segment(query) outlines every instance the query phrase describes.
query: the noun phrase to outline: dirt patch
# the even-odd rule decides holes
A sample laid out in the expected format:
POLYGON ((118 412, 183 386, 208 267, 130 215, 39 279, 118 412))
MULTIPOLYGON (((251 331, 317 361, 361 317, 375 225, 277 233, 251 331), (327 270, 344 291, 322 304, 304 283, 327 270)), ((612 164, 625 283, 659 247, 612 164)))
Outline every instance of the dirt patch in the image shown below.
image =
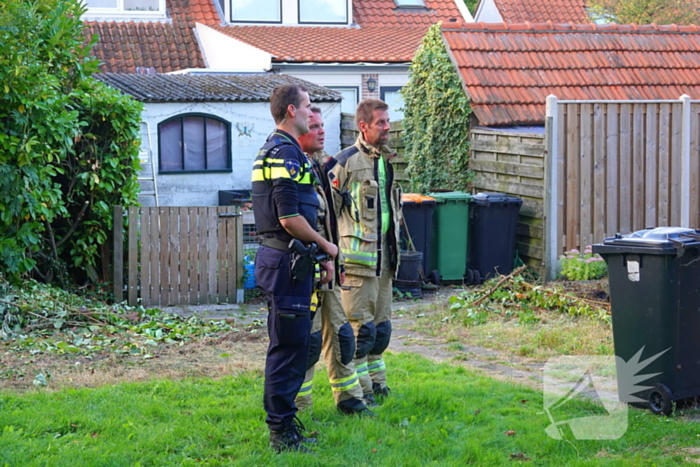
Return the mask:
MULTIPOLYGON (((89 356, 21 353, 9 350, 10 343, 0 343, 0 390, 27 391, 35 389, 34 381, 38 374, 50 375, 48 387, 51 391, 65 388, 95 387, 129 381, 144 381, 160 378, 176 380, 191 377, 218 377, 248 371, 262 372, 268 339, 265 326, 247 328, 180 344, 162 344, 153 347, 148 356, 121 356, 107 351, 89 356)), ((543 363, 515 355, 511 352, 501 352, 465 343, 449 343, 438 337, 430 337, 415 331, 415 322, 407 311, 414 307, 443 303, 446 297, 459 291, 443 287, 438 294, 426 295, 423 299, 394 302, 394 333, 390 347, 393 352, 414 352, 436 361, 447 361, 470 368, 500 379, 519 382, 532 387, 540 387, 543 363)), ((174 310, 179 314, 211 315, 215 319, 234 320, 238 323, 265 322, 266 314, 257 303, 250 307, 211 310, 201 309, 174 310)), ((585 282, 560 282, 567 292, 594 300, 607 301, 607 281, 589 281, 585 282)))
POLYGON ((147 358, 140 356, 120 356, 110 352, 95 354, 89 357, 72 355, 36 354, 32 355, 0 350, 0 390, 26 391, 35 389, 34 381, 37 375, 42 374, 48 377, 48 388, 55 390, 66 388, 95 387, 129 381, 146 381, 157 378, 178 380, 190 377, 218 377, 253 370, 262 371, 267 345, 267 337, 264 328, 253 333, 246 331, 233 332, 210 338, 178 344, 164 344, 153 347, 147 358))

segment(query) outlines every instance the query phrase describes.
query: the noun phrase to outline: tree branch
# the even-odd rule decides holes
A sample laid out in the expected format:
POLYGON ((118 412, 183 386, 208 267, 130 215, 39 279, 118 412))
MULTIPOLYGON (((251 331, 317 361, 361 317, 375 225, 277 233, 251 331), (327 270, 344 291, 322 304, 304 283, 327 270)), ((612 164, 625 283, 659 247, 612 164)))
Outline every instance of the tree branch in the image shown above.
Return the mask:
POLYGON ((85 201, 81 210, 73 223, 68 231, 61 239, 55 247, 60 247, 73 233, 76 229, 90 204, 90 201, 85 201))

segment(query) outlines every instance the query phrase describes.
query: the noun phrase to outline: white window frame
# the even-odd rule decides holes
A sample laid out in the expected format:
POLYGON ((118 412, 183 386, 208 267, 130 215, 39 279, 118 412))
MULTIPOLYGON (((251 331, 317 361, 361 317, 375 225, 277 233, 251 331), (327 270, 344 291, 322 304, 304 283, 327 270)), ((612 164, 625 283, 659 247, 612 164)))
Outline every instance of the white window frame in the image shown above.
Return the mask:
MULTIPOLYGON (((386 92, 395 93, 399 93, 404 86, 396 85, 389 86, 380 86, 380 99, 386 101, 386 92)), ((392 117, 392 112, 396 112, 399 110, 397 109, 392 110, 390 107, 390 119, 393 121, 403 120, 404 111, 401 111, 402 118, 397 118, 395 113, 392 117)), ((403 96, 402 99, 403 101, 403 96)), ((405 105, 405 100, 404 103, 405 105)))
POLYGON ((154 11, 124 10, 124 0, 116 0, 117 8, 90 8, 85 0, 82 0, 87 10, 82 17, 82 19, 97 18, 112 18, 145 19, 156 19, 166 18, 166 0, 158 0, 158 10, 154 11))
POLYGON ((404 0, 394 0, 395 5, 396 3, 397 8, 418 8, 425 9, 427 8, 425 4, 424 0, 419 0, 417 1, 421 3, 419 5, 412 3, 407 3, 406 4, 404 0))
POLYGON ((297 4, 297 20, 298 24, 317 24, 315 25, 323 24, 342 25, 349 24, 350 13, 349 10, 351 6, 351 0, 343 0, 345 3, 345 20, 341 21, 302 21, 301 16, 301 4, 303 0, 296 0, 297 4))
POLYGON ((278 4, 278 20, 248 20, 238 19, 234 20, 233 16, 234 12, 232 0, 225 0, 227 12, 226 14, 228 19, 229 24, 279 24, 283 22, 283 5, 286 0, 276 0, 278 4))
MULTIPOLYGON (((345 113, 355 114, 357 106, 359 102, 360 96, 360 87, 353 85, 345 85, 347 86, 339 85, 328 85, 324 87, 334 90, 339 91, 354 91, 355 95, 355 101, 353 104, 353 112, 342 112, 345 113)), ((341 108, 342 110, 342 103, 341 108)))

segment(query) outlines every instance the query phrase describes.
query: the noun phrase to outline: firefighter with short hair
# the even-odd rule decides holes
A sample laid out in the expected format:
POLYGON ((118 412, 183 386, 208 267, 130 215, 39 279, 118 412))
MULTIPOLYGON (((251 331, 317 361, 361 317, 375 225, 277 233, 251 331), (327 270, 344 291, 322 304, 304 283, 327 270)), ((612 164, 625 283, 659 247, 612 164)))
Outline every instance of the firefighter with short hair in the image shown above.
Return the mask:
POLYGON ((361 133, 354 145, 343 150, 334 157, 337 162, 329 173, 333 186, 344 200, 339 219, 340 245, 345 259, 346 277, 341 293, 344 309, 355 331, 357 348, 354 362, 362 386, 366 405, 375 405, 375 396, 388 396, 390 391, 387 385, 386 370, 383 354, 388 346, 392 332, 391 319, 392 281, 398 269, 399 257, 399 225, 401 217, 401 188, 395 184, 391 160, 397 154, 388 147, 389 122, 388 105, 381 100, 369 98, 359 102, 356 113, 356 123, 361 133))

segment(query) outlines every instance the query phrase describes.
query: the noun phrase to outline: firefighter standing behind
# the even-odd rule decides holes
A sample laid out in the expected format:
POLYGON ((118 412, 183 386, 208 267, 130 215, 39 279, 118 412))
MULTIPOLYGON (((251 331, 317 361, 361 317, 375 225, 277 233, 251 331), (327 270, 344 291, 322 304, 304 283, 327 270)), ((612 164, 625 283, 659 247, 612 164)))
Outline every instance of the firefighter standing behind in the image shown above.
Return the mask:
POLYGON ((361 134, 354 145, 338 153, 335 158, 337 162, 329 174, 335 189, 343 195, 344 201, 339 220, 340 246, 345 258, 346 278, 341 291, 343 306, 356 335, 356 352, 355 365, 362 387, 366 404, 372 406, 376 396, 387 396, 389 391, 383 354, 389 343, 391 335, 391 320, 392 280, 398 268, 399 254, 399 222, 401 214, 400 188, 394 185, 393 168, 389 160, 396 155, 387 145, 390 127, 387 103, 378 99, 365 99, 357 106, 356 121, 361 134))
MULTIPOLYGON (((317 293, 318 297, 318 309, 312 324, 308 368, 304 382, 295 402, 300 410, 310 408, 312 404, 312 385, 315 364, 318 362, 322 348, 328 372, 329 380, 337 407, 340 412, 350 415, 356 414, 370 416, 374 414, 363 404, 363 392, 352 361, 355 353, 355 339, 352 327, 348 321, 341 303, 340 288, 344 280, 345 274, 341 259, 342 251, 336 258, 336 280, 321 286, 317 293)), ((312 115, 309 124, 309 131, 298 138, 299 144, 308 157, 313 170, 320 181, 319 199, 322 206, 320 210, 318 232, 331 243, 338 244, 337 219, 330 182, 323 166, 331 157, 323 150, 325 139, 321 108, 311 106, 312 115)))
MULTIPOLYGON (((297 409, 293 401, 302 384, 307 366, 312 315, 310 309, 314 272, 314 268, 309 258, 296 255, 290 248, 293 239, 299 240, 308 247, 313 241, 334 260, 338 251, 337 246, 329 242, 316 232, 319 203, 314 185, 316 180, 305 156, 301 150, 296 138, 308 131, 311 104, 306 89, 298 85, 283 85, 275 88, 270 98, 271 113, 276 123, 276 129, 259 152, 253 165, 252 178, 253 205, 257 231, 264 237, 256 256, 255 275, 257 283, 265 292, 269 310, 268 321, 269 344, 265 366, 264 407, 267 414, 266 422, 270 430, 270 446, 278 452, 289 450, 309 452, 302 443, 316 442, 314 438, 305 438, 302 433, 303 427, 296 417, 297 409), (295 267, 300 264, 311 264, 300 270, 295 267), (292 259, 297 259, 293 268, 292 259)), ((321 282, 326 283, 335 276, 334 261, 321 262, 321 282)))

